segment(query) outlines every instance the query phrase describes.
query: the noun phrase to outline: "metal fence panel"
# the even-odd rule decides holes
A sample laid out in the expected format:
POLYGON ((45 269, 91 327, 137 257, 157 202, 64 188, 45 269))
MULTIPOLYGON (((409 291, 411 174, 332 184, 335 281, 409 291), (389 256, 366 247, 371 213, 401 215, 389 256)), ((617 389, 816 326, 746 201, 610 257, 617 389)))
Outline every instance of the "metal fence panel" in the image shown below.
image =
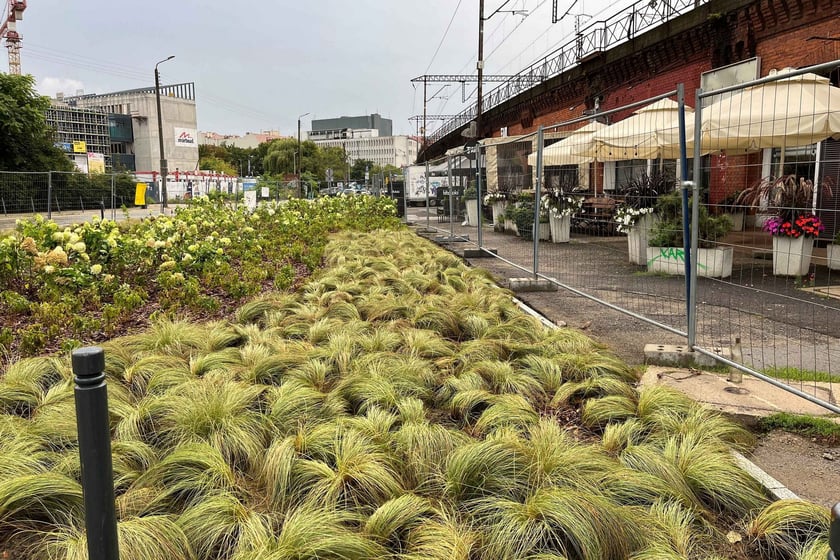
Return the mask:
POLYGON ((832 405, 834 401, 834 377, 840 374, 840 275, 830 259, 838 226, 837 186, 840 182, 840 142, 831 139, 832 115, 840 115, 840 91, 812 72, 828 73, 840 66, 838 61, 792 74, 780 74, 752 83, 715 92, 698 92, 698 123, 694 136, 695 152, 702 154, 698 162, 702 206, 699 226, 703 226, 703 215, 726 218, 732 226, 727 234, 715 237, 711 228, 699 236, 699 249, 722 252, 732 272, 722 277, 697 281, 697 346, 731 345, 740 340, 738 363, 758 373, 771 374, 790 386, 832 405))
MULTIPOLYGON (((687 143, 702 147, 700 155, 683 164, 678 155, 687 147, 674 127, 656 136, 654 148, 635 138, 623 146, 619 140, 594 145, 584 126, 598 128, 583 118, 548 127, 541 143, 534 136, 485 140, 478 149, 487 221, 481 225, 480 248, 497 250, 499 258, 536 277, 552 281, 563 288, 653 324, 693 345, 698 352, 714 356, 724 365, 733 365, 837 412, 834 378, 840 373, 840 257, 831 241, 840 229, 840 142, 826 136, 814 139, 813 145, 738 149, 725 134, 713 145, 708 125, 697 127, 687 143), (771 214, 800 216, 806 211, 823 221, 826 231, 811 242, 810 261, 800 269, 774 267, 774 246, 781 238, 764 230, 771 214), (551 214, 550 202, 567 223, 549 223, 548 239, 535 243, 515 239, 516 215, 523 226, 541 228, 514 211, 517 206, 540 205, 551 214), (756 192, 763 179, 773 189, 804 190, 805 204, 782 204, 764 196, 738 200, 735 192, 756 192), (683 206, 680 176, 697 183, 697 219, 683 206), (657 206, 657 217, 643 217, 632 227, 622 219, 630 202, 636 207, 657 206), (542 157, 541 196, 537 201, 536 160, 542 157), (686 252, 686 231, 697 240, 686 252), (688 279, 686 283, 686 260, 691 264, 688 279)), ((644 112, 644 106, 677 96, 677 91, 611 111, 614 122, 624 122, 632 115, 641 128, 657 128, 656 118, 644 112)), ((771 126, 766 110, 751 116, 742 106, 738 126, 748 122, 771 126)), ((820 110, 796 116, 797 126, 819 122, 820 110)), ((714 110, 699 105, 696 115, 686 114, 689 131, 693 120, 704 124, 704 114, 714 110)), ((453 235, 467 237, 471 227, 449 224, 453 235)), ((775 248, 776 257, 790 257, 796 250, 775 248)), ((833 96, 825 114, 840 114, 833 96)), ((718 100, 737 91, 707 93, 718 100)), ((778 117, 784 122, 792 122, 790 110, 778 117)), ((783 221, 774 227, 793 227, 783 221)))

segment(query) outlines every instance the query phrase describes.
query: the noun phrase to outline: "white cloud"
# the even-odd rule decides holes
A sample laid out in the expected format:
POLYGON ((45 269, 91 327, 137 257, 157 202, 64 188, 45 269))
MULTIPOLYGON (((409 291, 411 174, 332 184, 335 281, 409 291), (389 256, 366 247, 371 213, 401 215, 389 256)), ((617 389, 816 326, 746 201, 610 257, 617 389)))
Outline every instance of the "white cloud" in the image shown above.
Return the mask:
POLYGON ((81 81, 67 78, 45 77, 40 80, 37 86, 37 91, 42 95, 46 95, 54 98, 56 93, 61 92, 68 96, 72 95, 76 95, 78 90, 84 90, 84 85, 81 81))

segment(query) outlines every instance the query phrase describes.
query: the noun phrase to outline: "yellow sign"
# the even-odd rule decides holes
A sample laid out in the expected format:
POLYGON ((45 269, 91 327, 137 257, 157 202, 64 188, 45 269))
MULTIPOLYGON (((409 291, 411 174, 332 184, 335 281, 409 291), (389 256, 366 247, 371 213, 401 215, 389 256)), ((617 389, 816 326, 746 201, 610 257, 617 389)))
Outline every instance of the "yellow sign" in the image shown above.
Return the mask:
POLYGON ((134 201, 135 206, 146 206, 145 197, 146 189, 147 187, 145 183, 140 183, 136 183, 135 198, 135 203, 134 201))
POLYGON ((100 153, 96 153, 88 152, 88 169, 89 173, 105 173, 105 162, 104 155, 100 153))
POLYGON ((73 141, 73 152, 76 153, 87 153, 86 145, 86 141, 73 141))

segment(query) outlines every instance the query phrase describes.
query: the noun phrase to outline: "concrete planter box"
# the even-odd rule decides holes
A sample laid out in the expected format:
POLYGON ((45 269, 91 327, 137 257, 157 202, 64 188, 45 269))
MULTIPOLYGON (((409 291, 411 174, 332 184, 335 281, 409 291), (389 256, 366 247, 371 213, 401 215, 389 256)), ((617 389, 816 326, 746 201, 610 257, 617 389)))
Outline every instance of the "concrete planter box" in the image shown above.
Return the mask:
POLYGON ((827 264, 829 269, 836 270, 840 270, 840 245, 830 244, 826 246, 827 260, 827 264))
POLYGON ((467 225, 473 227, 478 227, 478 199, 467 199, 465 203, 467 215, 467 225))
POLYGON ((552 213, 549 213, 549 220, 551 239, 552 243, 565 243, 570 241, 570 236, 571 216, 556 216, 552 213))
POLYGON ((725 213, 724 215, 729 219, 732 224, 731 231, 739 232, 744 230, 745 220, 745 212, 740 212, 738 213, 725 213))
POLYGON ((502 225, 504 221, 504 213, 508 205, 507 201, 502 201, 500 202, 496 202, 492 205, 493 219, 494 226, 502 225))
MULTIPOLYGON (((697 273, 699 277, 726 278, 732 275, 733 257, 733 248, 698 248, 697 265, 697 273)), ((660 272, 675 275, 685 275, 685 253, 683 248, 671 247, 648 247, 646 252, 648 272, 660 272)))
POLYGON ((652 214, 646 214, 637 221, 629 230, 627 234, 629 259, 631 263, 641 265, 646 265, 648 261, 647 257, 648 239, 650 231, 658 220, 656 216, 652 214))
POLYGON ((807 274, 810 266, 813 247, 813 238, 803 236, 798 238, 782 236, 773 236, 773 274, 780 276, 803 276, 807 274))
POLYGON ((551 233, 550 227, 550 223, 542 223, 542 221, 539 225, 539 240, 544 241, 549 241, 551 233))

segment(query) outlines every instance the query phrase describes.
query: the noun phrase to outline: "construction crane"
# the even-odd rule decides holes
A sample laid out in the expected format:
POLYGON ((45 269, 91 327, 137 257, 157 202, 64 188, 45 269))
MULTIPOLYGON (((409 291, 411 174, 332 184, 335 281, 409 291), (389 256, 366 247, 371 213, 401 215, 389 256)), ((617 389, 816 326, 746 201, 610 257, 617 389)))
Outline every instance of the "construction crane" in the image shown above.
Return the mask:
POLYGON ((23 20, 23 13, 27 6, 26 0, 4 0, 6 11, 0 21, 0 39, 5 39, 8 51, 9 69, 10 74, 21 75, 20 52, 20 44, 22 37, 18 32, 16 26, 17 22, 23 20))

